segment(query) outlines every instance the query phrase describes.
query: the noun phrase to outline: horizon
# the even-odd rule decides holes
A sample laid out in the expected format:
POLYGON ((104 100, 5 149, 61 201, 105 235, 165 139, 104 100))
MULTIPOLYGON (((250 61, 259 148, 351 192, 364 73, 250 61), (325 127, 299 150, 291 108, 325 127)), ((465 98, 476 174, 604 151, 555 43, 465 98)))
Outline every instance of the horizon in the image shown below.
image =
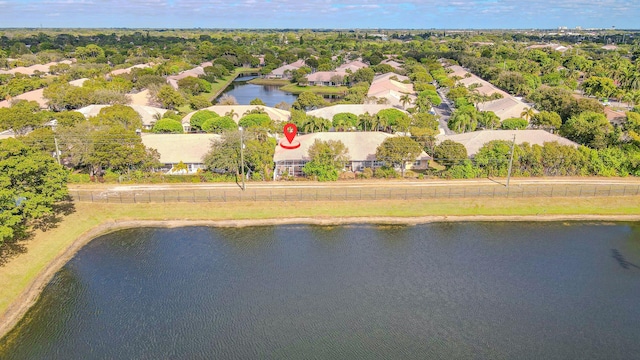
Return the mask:
POLYGON ((330 0, 322 4, 306 1, 284 0, 243 0, 233 3, 216 0, 59 0, 0 0, 0 21, 3 25, 2 29, 54 29, 58 28, 83 29, 245 29, 273 30, 278 29, 333 29, 474 30, 527 30, 564 28, 568 29, 633 29, 638 27, 636 19, 640 17, 640 5, 633 0, 607 0, 596 3, 590 0, 569 0, 559 3, 548 0, 532 0, 525 3, 518 0, 458 0, 445 4, 432 0, 362 0, 356 4, 340 0, 330 0))

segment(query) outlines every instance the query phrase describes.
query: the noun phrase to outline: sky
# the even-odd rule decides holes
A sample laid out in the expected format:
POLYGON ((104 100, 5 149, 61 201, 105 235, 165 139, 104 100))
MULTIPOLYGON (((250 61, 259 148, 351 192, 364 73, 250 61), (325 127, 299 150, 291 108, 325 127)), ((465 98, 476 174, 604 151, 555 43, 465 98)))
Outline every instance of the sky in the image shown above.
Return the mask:
POLYGON ((315 1, 293 0, 55 0, 0 0, 0 28, 20 27, 107 28, 276 28, 349 29, 353 28, 388 29, 552 29, 562 26, 568 27, 634 29, 640 28, 640 0, 363 0, 323 0, 315 1))

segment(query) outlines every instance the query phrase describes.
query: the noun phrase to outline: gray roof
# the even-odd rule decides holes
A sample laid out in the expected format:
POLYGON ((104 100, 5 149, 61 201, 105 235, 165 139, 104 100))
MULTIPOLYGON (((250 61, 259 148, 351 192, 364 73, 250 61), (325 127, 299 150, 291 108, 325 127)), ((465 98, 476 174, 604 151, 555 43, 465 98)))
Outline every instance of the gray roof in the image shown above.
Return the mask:
POLYGON ((580 145, 567 139, 543 130, 484 130, 479 131, 450 135, 441 134, 436 137, 436 141, 438 144, 446 140, 451 140, 464 145, 467 150, 468 156, 472 157, 488 142, 496 140, 501 140, 512 141, 515 135, 515 142, 519 145, 525 143, 541 145, 548 142, 557 142, 562 145, 569 145, 577 148, 580 145))

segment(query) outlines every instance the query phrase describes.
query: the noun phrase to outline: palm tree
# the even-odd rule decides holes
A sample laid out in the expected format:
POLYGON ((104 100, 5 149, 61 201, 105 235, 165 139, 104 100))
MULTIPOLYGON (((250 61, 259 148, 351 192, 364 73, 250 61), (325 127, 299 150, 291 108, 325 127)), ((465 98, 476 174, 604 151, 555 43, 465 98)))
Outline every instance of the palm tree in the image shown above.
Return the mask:
POLYGON ((532 118, 535 113, 531 107, 523 109, 523 110, 520 115, 523 118, 528 121, 532 118))
POLYGON ((233 119, 239 117, 239 114, 234 111, 234 109, 229 110, 231 111, 225 113, 225 116, 229 117, 233 119))
POLYGON ((407 103, 411 104, 412 100, 409 94, 403 94, 400 98, 399 100, 405 110, 406 110, 406 105, 407 103))

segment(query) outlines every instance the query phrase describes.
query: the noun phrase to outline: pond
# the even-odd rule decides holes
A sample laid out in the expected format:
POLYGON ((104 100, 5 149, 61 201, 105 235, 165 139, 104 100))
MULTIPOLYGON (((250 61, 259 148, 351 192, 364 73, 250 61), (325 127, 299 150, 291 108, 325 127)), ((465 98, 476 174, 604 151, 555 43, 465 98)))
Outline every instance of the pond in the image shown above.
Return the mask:
POLYGON ((640 350, 640 224, 558 223, 446 223, 415 226, 386 226, 364 225, 326 227, 301 225, 236 228, 195 227, 174 229, 140 228, 105 235, 86 245, 48 284, 39 300, 13 331, 0 341, 0 359, 176 358, 263 359, 431 359, 636 359, 640 350))
POLYGON ((298 96, 293 94, 282 91, 279 86, 267 85, 257 85, 248 83, 248 81, 256 77, 246 76, 236 78, 223 92, 221 96, 225 94, 233 96, 240 105, 249 105, 250 101, 256 98, 260 98, 267 106, 272 107, 279 103, 284 101, 290 105, 295 102, 298 96))

